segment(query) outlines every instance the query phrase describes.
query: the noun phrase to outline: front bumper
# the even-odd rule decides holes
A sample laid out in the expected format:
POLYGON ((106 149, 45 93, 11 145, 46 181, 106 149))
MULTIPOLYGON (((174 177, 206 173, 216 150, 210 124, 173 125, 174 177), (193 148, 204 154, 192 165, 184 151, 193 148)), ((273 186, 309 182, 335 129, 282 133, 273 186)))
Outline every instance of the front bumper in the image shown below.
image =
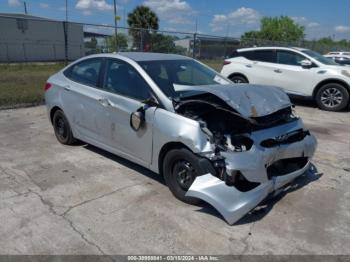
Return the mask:
POLYGON ((210 174, 197 177, 185 195, 198 198, 207 202, 220 212, 225 219, 229 224, 233 224, 255 207, 272 192, 284 186, 307 171, 310 167, 310 161, 316 149, 317 142, 314 136, 310 134, 300 141, 271 148, 264 148, 258 145, 262 141, 268 137, 272 137, 280 135, 302 127, 302 123, 300 119, 297 123, 287 125, 280 127, 276 127, 269 130, 259 131, 251 136, 254 140, 254 145, 251 150, 244 152, 221 152, 225 159, 227 173, 237 170, 250 182, 260 183, 259 185, 251 190, 243 192, 232 186, 228 186, 225 182, 210 174), (306 164, 289 173, 284 173, 281 175, 272 176, 268 174, 267 167, 282 159, 292 159, 302 157, 307 159, 306 164))

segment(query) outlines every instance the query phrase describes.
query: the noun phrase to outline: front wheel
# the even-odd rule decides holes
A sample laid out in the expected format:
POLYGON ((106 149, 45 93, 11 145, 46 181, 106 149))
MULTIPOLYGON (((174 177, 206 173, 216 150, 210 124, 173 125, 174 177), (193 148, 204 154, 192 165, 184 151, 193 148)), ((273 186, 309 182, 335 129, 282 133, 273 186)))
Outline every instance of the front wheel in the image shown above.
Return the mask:
POLYGON ((200 203, 200 199, 184 196, 190 187, 197 176, 200 175, 200 168, 198 164, 198 159, 193 153, 188 150, 184 148, 179 149, 174 149, 168 152, 165 157, 163 163, 163 174, 167 185, 174 196, 180 200, 186 203, 192 204, 196 204, 200 203))
POLYGON ((228 78, 232 81, 232 82, 237 84, 248 83, 247 79, 245 77, 237 75, 235 75, 228 78))
POLYGON ((335 83, 331 83, 325 85, 319 89, 316 95, 316 101, 319 107, 320 108, 324 110, 331 111, 340 111, 344 109, 348 106, 349 102, 349 91, 343 86, 339 84, 335 83))

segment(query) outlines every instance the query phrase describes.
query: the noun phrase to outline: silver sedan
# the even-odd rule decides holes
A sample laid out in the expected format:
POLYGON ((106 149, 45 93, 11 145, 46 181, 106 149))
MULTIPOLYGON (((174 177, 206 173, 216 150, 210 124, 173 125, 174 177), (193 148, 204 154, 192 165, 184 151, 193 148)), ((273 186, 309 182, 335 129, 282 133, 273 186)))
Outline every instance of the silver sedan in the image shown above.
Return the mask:
POLYGON ((57 140, 63 144, 71 144, 78 139, 123 157, 164 176, 167 185, 176 198, 188 203, 195 204, 202 200, 206 201, 219 211, 229 224, 233 224, 257 205, 272 192, 281 188, 308 170, 316 147, 316 139, 304 126, 301 119, 293 113, 292 105, 287 95, 280 88, 245 84, 236 85, 205 65, 193 59, 177 54, 133 53, 104 54, 85 57, 76 61, 49 78, 45 88, 45 95, 48 112, 57 140))

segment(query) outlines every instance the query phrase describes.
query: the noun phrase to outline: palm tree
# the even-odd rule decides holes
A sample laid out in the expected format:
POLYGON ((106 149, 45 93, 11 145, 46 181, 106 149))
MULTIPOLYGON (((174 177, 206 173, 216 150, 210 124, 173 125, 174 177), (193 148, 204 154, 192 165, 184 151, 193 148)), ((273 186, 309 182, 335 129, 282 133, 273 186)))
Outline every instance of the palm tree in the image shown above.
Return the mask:
POLYGON ((135 8, 132 12, 128 14, 128 19, 127 21, 130 28, 128 33, 133 36, 134 42, 134 47, 138 47, 142 50, 147 49, 148 44, 152 30, 158 30, 159 26, 159 20, 156 14, 148 7, 140 5, 135 8))

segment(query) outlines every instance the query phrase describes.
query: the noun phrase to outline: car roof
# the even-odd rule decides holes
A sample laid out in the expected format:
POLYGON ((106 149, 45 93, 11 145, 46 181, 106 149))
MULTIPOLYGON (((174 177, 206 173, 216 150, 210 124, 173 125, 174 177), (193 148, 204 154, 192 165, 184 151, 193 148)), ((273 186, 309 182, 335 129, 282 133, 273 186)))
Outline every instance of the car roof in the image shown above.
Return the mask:
POLYGON ((284 50, 296 50, 300 51, 309 50, 305 48, 293 47, 285 47, 273 46, 271 47, 255 47, 247 48, 237 49, 238 52, 248 51, 261 50, 277 49, 284 50))
POLYGON ((128 58, 138 62, 139 61, 147 61, 166 60, 176 60, 191 59, 185 56, 174 54, 157 53, 149 52, 119 52, 117 54, 128 58))
POLYGON ((82 59, 92 58, 97 57, 106 57, 117 58, 121 58, 121 56, 132 60, 138 62, 143 61, 147 61, 168 60, 182 60, 186 59, 188 60, 192 59, 192 58, 185 56, 174 54, 157 53, 149 52, 117 52, 119 53, 113 52, 115 53, 105 53, 90 55, 83 58, 82 59))

